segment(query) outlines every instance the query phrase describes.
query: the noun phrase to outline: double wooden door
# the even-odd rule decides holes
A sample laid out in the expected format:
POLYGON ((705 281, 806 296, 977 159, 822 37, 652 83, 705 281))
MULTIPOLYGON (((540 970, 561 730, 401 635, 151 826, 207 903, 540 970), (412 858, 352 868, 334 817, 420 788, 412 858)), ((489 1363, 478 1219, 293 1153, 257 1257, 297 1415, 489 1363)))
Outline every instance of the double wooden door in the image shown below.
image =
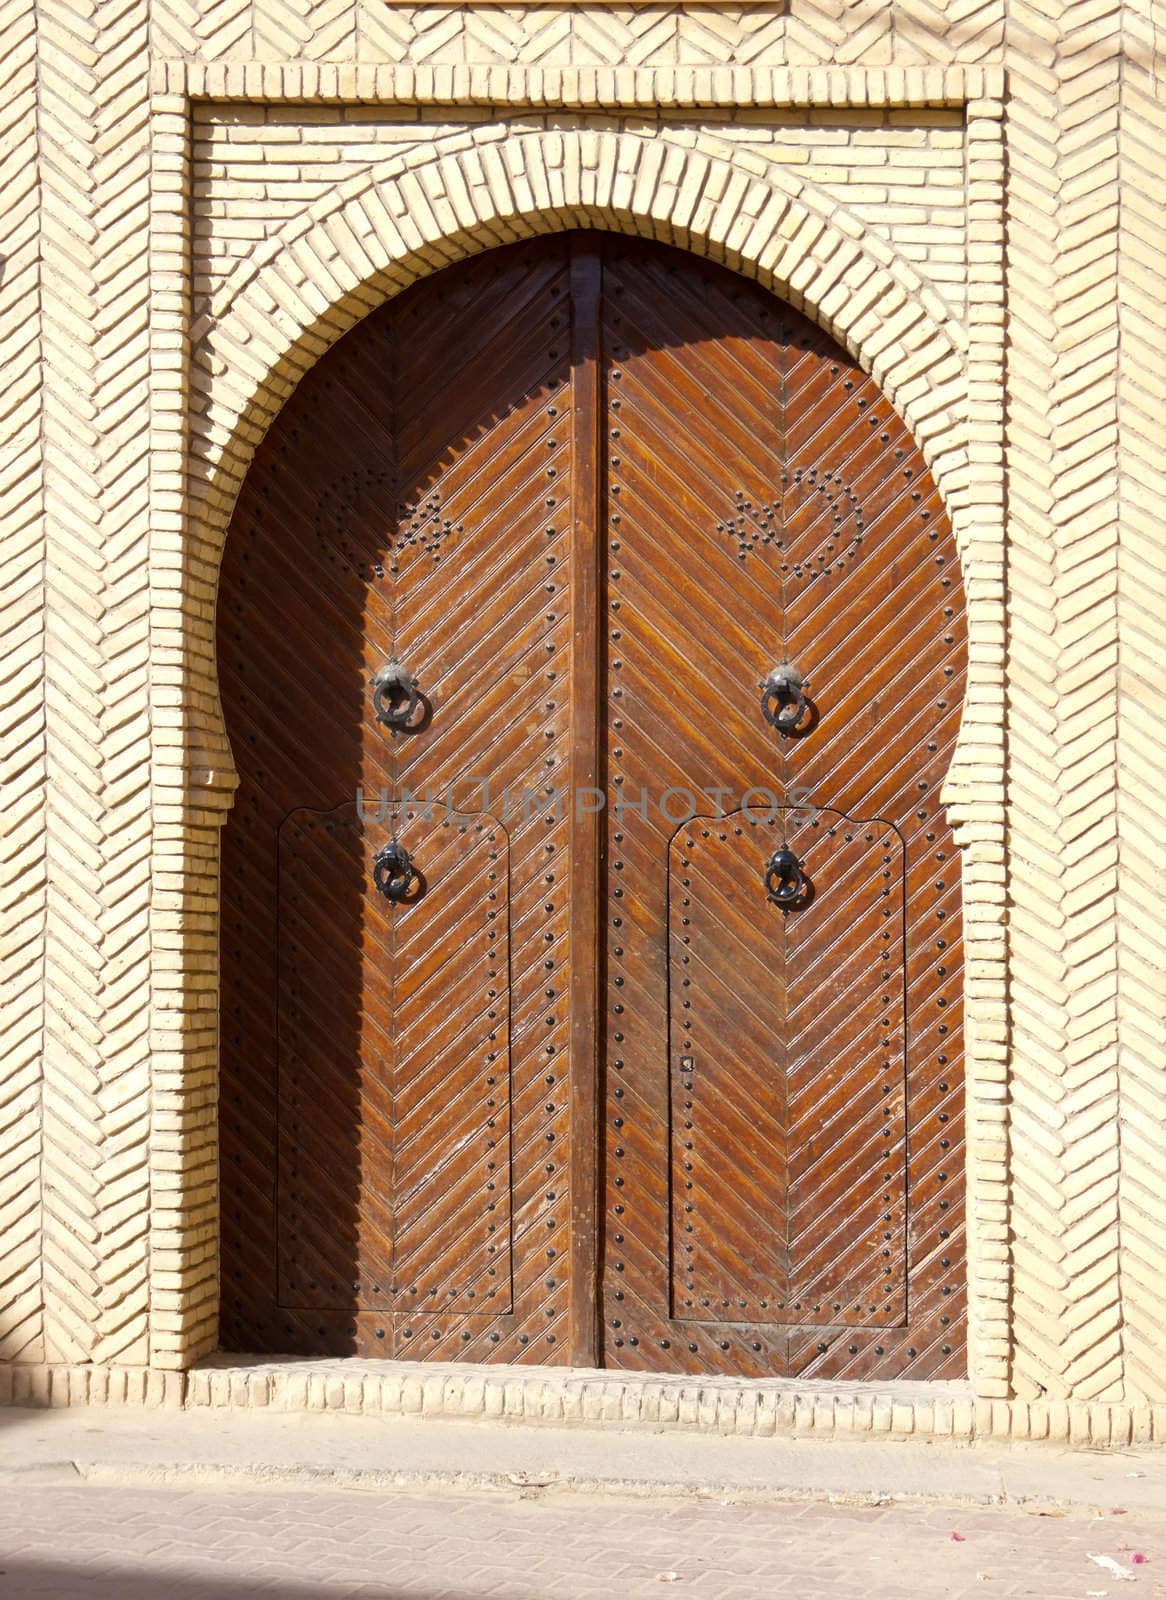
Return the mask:
POLYGON ((731 272, 653 243, 576 233, 493 251, 430 277, 355 327, 303 380, 257 453, 233 517, 219 599, 219 674, 241 785, 222 851, 221 1084, 223 1331, 228 1348, 758 1375, 955 1377, 964 1371, 960 871, 938 794, 959 724, 965 649, 960 578, 949 524, 924 462, 890 403, 840 346, 787 305, 731 272))

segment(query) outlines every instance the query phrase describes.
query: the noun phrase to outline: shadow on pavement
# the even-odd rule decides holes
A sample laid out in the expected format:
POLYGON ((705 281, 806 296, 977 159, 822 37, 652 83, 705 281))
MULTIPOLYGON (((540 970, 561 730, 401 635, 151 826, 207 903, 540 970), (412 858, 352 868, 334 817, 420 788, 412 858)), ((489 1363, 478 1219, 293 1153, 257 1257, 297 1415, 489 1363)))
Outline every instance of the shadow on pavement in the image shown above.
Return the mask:
MULTIPOLYGON (((404 1588, 361 1580, 345 1585, 343 1578, 324 1584, 280 1579, 269 1572, 248 1577, 182 1574, 162 1566, 153 1571, 120 1567, 108 1562, 61 1564, 0 1558, 0 1597, 4 1600, 132 1600, 251 1600, 262 1595, 267 1600, 464 1600, 475 1600, 472 1591, 444 1585, 440 1590, 409 1586, 404 1588)), ((539 1600, 534 1591, 506 1590, 508 1600, 539 1600)))

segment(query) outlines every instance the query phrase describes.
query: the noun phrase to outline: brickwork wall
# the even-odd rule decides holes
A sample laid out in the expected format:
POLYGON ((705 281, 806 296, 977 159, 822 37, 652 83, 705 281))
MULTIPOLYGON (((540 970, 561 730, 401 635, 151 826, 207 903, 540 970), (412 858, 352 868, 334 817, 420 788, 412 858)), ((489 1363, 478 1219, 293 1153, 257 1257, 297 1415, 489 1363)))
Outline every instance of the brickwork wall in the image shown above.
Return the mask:
POLYGON ((933 5, 924 0, 772 0, 764 5, 732 6, 703 1, 673 6, 578 4, 439 6, 389 5, 372 0, 223 0, 201 4, 159 0, 152 13, 154 50, 158 56, 214 61, 398 63, 421 67, 511 65, 565 68, 777 67, 942 65, 1000 60, 1004 32, 1005 0, 971 6, 933 5))
MULTIPOLYGON (((737 150, 792 169, 914 262, 962 316, 966 275, 965 137, 963 111, 953 108, 806 110, 800 114, 727 107, 668 117, 638 112, 633 126, 642 133, 664 124, 698 135, 703 147, 730 161, 737 150)), ((321 105, 313 107, 270 105, 215 106, 197 105, 194 124, 195 306, 254 248, 334 189, 391 154, 408 156, 461 129, 495 127, 499 138, 532 126, 531 115, 500 119, 496 108, 481 107, 471 116, 442 108, 321 105)), ((619 126, 619 120, 588 117, 590 127, 619 126)))
POLYGON ((1162 315, 1166 212, 1161 155, 1166 135, 1166 4, 1146 3, 1125 21, 1128 46, 1122 65, 1118 235, 1120 361, 1117 374, 1118 475, 1121 498, 1116 580, 1118 601, 1118 870, 1115 896, 1120 1107, 1121 1322, 1127 1390, 1142 1396, 1161 1396, 1166 1368, 1166 1285, 1163 1281, 1164 1210, 1160 1175, 1166 1170, 1166 1075, 1163 1034, 1166 957, 1166 862, 1161 851, 1166 710, 1166 550, 1162 514, 1166 489, 1166 459, 1162 422, 1166 388, 1166 322, 1162 315))
POLYGON ((45 795, 44 612, 45 507, 40 435, 41 344, 37 140, 37 68, 34 18, 26 7, 10 6, 0 13, 0 227, 0 351, 5 393, 0 415, 0 699, 0 1189, 0 1361, 44 1359, 41 1271, 41 1066, 44 998, 43 979, 46 880, 44 822, 45 795))
POLYGON ((4 981, 0 1083, 0 1355, 35 1389, 46 1363, 71 1376, 61 1393, 90 1393, 89 1373, 183 1369, 216 1345, 216 841, 234 781, 218 709, 212 644, 217 561, 235 490, 261 432, 305 367, 383 297, 464 252, 549 228, 595 224, 651 233, 708 253, 772 285, 845 340, 902 409, 929 457, 959 534, 968 593, 972 670, 961 740, 947 789, 963 850, 967 962, 972 1384, 1016 1421, 1083 1406, 1101 1429, 1166 1396, 1166 1065, 1160 800, 1165 774, 1162 296, 1166 9, 1161 0, 791 1, 786 5, 398 7, 387 0, 37 0, 0 2, 0 329, 7 387, 0 422, 3 593, 0 620, 0 953, 4 981))

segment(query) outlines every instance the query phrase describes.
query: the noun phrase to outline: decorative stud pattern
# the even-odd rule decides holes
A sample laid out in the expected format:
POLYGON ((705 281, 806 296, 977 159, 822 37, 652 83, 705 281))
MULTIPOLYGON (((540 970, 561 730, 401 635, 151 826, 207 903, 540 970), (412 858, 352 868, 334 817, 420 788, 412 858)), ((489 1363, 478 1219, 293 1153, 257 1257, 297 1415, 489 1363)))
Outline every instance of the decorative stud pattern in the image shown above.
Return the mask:
POLYGON ((277 1299, 281 1310, 309 1315, 288 1318, 287 1337, 302 1346, 312 1312, 371 1322, 364 1343, 384 1340, 387 1355, 437 1315, 505 1315, 513 1310, 509 898, 509 848, 505 829, 493 818, 454 815, 428 819, 410 807, 361 817, 353 804, 332 812, 296 811, 279 828, 279 871, 277 1299), (357 1039, 345 1036, 345 1007, 330 1006, 326 1031, 317 1027, 323 995, 347 996, 353 980, 349 953, 362 939, 380 954, 380 984, 365 987, 363 1019, 352 1005, 348 1028, 375 1029, 384 1046, 365 1059, 357 1039), (403 844, 418 867, 419 892, 397 905, 376 895, 360 871, 386 831, 403 844), (399 980, 418 964, 454 901, 478 888, 477 926, 466 925, 462 956, 407 986, 399 980), (452 1267, 449 1234, 440 1221, 446 1174, 455 1160, 477 1204, 462 1201, 452 1267), (468 1018, 453 1053, 439 1032, 460 1005, 468 1018), (354 1077, 362 1111, 354 1117, 348 1099, 354 1077), (360 1174, 360 1204, 347 1186, 360 1174), (474 999, 463 993, 477 974, 474 999), (434 1089, 438 1060, 444 1088, 434 1089))
POLYGON ((396 507, 396 528, 387 541, 377 502, 391 478, 385 473, 367 467, 347 474, 326 487, 315 515, 319 545, 335 558, 345 561, 362 581, 371 582, 399 572, 402 552, 417 547, 439 562, 445 542, 465 529, 442 515, 441 492, 432 492, 413 504, 400 503, 396 507))
POLYGON ((831 528, 820 549, 785 567, 794 582, 827 576, 857 558, 861 549, 865 516, 854 490, 836 471, 812 468, 782 474, 782 493, 777 499, 756 504, 741 490, 735 491, 735 514, 717 525, 715 530, 736 540, 738 558, 744 561, 752 550, 774 546, 778 551, 785 547, 783 508, 789 511, 815 496, 831 510, 831 528))
MULTIPOLYGON (((609 448, 612 727, 619 732, 610 780, 623 814, 609 810, 611 907, 636 930, 609 963, 609 1211, 630 1243, 606 1260, 606 1364, 654 1370, 860 1378, 875 1371, 951 1377, 965 1371, 959 881, 933 871, 933 856, 956 854, 935 791, 956 740, 965 656, 957 547, 938 496, 904 427, 874 383, 819 330, 732 275, 654 252, 628 250, 628 263, 612 271, 604 340, 619 437, 609 448), (862 1212, 866 1230, 881 1218, 890 1240, 861 1232, 871 1277, 884 1280, 908 1210, 907 1317, 854 1322, 853 1303, 879 1305, 879 1295, 830 1293, 829 1252, 847 1253, 818 1208, 798 1213, 798 1181, 829 1190, 825 1149, 858 1163, 872 1144, 828 1133, 846 1110, 824 1087, 861 1070, 829 1032, 813 1041, 831 1066, 806 1073, 824 1105, 799 1104, 784 1142, 785 1117, 756 1092, 735 1129, 733 1063, 750 1083, 781 1057, 783 1007, 797 1007, 757 954, 749 887, 790 948, 832 926, 829 894, 782 918, 764 905, 760 852, 748 871, 704 873, 700 897, 674 869, 668 898, 652 863, 669 859, 686 797, 700 815, 729 794, 747 810, 801 797, 794 851, 813 866, 813 821, 835 807, 897 826, 905 856, 907 1113, 913 1144, 905 1197, 889 1164, 865 1171, 894 1201, 862 1212), (693 1174, 673 1168, 671 1194, 646 1153, 676 1129, 716 1116, 714 1149, 771 1145, 773 1173, 790 1167, 794 1247, 813 1264, 778 1318, 745 1328, 666 1320, 692 1226, 707 1252, 702 1312, 767 1298, 718 1248, 708 1209, 680 1218, 671 1209, 685 1182, 708 1183, 727 1214, 724 1233, 746 1263, 755 1240, 777 1261, 780 1204, 756 1168, 738 1189, 716 1180, 694 1139, 693 1174), (798 578, 834 540, 838 508, 800 484, 824 453, 845 462, 867 519, 862 560, 838 567, 823 587, 798 578), (714 522, 744 464, 757 484, 790 483, 778 506, 783 546, 757 544, 745 565, 714 522), (774 659, 794 662, 813 682, 818 725, 803 738, 774 739, 753 687, 774 659), (683 940, 708 898, 724 909, 688 970, 672 965, 672 1044, 660 1038, 653 957, 660 921, 683 940), (695 1117, 661 1103, 659 1060, 691 1060, 695 1117), (673 418, 667 400, 700 385, 701 417, 673 418), (674 800, 641 817, 635 796, 666 783, 674 800), (819 1122, 825 1132, 802 1169, 799 1129, 819 1122), (690 574, 691 592, 653 583, 658 571, 690 574), (689 339, 687 315, 718 332, 689 339), (623 865, 636 872, 633 905, 622 887, 623 865), (699 648, 699 674, 676 671, 699 648), (701 1064, 714 1085, 702 1102, 701 1064), (726 1052, 739 1027, 747 1044, 726 1052)), ((872 919, 885 932, 883 863, 870 901, 855 883, 853 916, 819 937, 859 986, 863 958, 849 949, 872 919)), ((807 952, 806 986, 825 985, 820 1021, 829 1017, 827 980, 807 952)), ((889 1001, 898 960, 872 967, 889 1001)), ((872 1120, 878 1149, 882 1094, 878 1085, 872 1120)))
POLYGON ((740 811, 678 831, 670 845, 670 1028, 674 1078, 672 1123, 672 1316, 687 1323, 723 1323, 728 1353, 749 1336, 739 1324, 897 1326, 905 1320, 907 1267, 903 900, 903 841, 884 823, 856 823, 827 810, 807 819, 782 809, 776 813, 740 811), (811 878, 812 899, 765 913, 761 885, 750 895, 749 875, 780 840, 790 842, 811 878), (840 1197, 829 1127, 841 1104, 853 1156, 840 1197), (840 1035, 825 1027, 841 981, 848 1023, 840 1035), (858 932, 841 955, 832 904, 858 932), (712 1041, 732 1039, 731 1070, 712 1041), (748 909, 743 919, 724 895, 748 909))

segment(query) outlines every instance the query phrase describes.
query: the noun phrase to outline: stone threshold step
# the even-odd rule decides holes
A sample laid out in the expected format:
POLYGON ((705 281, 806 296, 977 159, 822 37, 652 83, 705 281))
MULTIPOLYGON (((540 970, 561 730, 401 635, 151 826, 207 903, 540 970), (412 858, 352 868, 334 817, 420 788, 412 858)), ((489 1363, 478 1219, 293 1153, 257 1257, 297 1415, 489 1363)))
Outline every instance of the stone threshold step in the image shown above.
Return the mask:
POLYGON ((351 1359, 276 1359, 221 1355, 184 1372, 128 1367, 0 1365, 0 1407, 93 1405, 197 1410, 411 1416, 558 1426, 580 1424, 608 1429, 644 1429, 760 1438, 974 1440, 1024 1440, 1102 1449, 1166 1441, 1166 1406, 1108 1400, 1024 1400, 975 1396, 969 1384, 954 1382, 873 1383, 681 1377, 566 1368, 447 1365, 351 1359))

